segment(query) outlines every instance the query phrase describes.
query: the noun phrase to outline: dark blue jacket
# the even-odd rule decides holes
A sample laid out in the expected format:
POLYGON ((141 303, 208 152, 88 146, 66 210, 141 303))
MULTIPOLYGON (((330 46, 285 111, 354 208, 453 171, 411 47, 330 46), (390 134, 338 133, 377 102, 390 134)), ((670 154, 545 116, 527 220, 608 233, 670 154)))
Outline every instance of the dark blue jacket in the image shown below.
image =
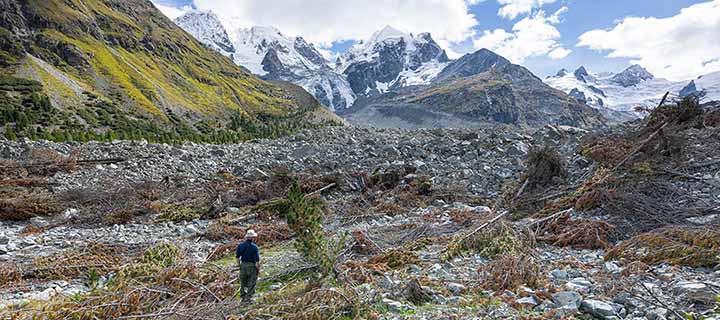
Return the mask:
POLYGON ((259 250, 258 246, 251 241, 247 240, 237 246, 236 253, 236 258, 241 259, 241 262, 247 262, 256 263, 260 261, 259 250))

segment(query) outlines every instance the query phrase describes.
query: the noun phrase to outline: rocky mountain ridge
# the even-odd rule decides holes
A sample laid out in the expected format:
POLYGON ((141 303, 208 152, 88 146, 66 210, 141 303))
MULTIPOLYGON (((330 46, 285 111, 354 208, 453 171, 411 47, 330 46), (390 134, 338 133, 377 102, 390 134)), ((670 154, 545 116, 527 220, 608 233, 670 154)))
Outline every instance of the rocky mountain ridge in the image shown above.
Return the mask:
MULTIPOLYGON (((566 96, 547 87, 527 69, 512 64, 506 59, 485 49, 452 61, 427 32, 414 35, 387 26, 372 35, 368 40, 358 42, 338 57, 333 66, 310 44, 300 37, 287 37, 278 30, 270 27, 242 29, 229 33, 238 35, 234 41, 236 52, 230 54, 237 63, 266 78, 291 81, 302 86, 333 110, 358 125, 392 127, 471 127, 493 123, 522 126, 536 126, 551 123, 590 126, 604 123, 600 116, 572 101, 566 96), (483 94, 472 94, 469 100, 457 99, 447 96, 448 88, 476 92, 480 90, 483 94), (482 91, 502 82, 506 84, 501 90, 482 91), (416 96, 434 96, 417 104, 416 96), (492 76, 475 77, 492 69, 492 76)), ((182 20, 187 20, 196 13, 190 12, 182 20)), ((203 19, 205 15, 197 15, 197 19, 203 19)))
POLYGON ((374 126, 387 127, 398 125, 406 128, 429 127, 474 127, 496 124, 525 127, 536 127, 549 123, 585 127, 601 126, 605 124, 603 117, 596 111, 580 103, 561 92, 546 85, 526 68, 511 63, 506 59, 485 48, 451 62, 427 85, 412 86, 398 89, 388 93, 359 100, 354 107, 338 113, 353 123, 369 123, 374 126))

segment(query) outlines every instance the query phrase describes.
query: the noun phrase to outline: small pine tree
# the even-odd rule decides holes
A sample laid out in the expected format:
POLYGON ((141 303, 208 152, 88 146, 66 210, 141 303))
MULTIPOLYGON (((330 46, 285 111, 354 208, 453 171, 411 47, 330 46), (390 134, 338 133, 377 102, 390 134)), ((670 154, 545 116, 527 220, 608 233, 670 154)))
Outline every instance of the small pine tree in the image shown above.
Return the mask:
POLYGON ((323 220, 322 202, 316 199, 307 199, 296 180, 292 184, 288 193, 288 199, 289 205, 286 214, 289 227, 298 235, 298 240, 295 248, 309 260, 317 264, 321 270, 321 279, 333 272, 337 253, 344 240, 333 244, 330 240, 326 238, 325 232, 322 226, 323 220))
POLYGON ((9 124, 6 124, 4 132, 5 137, 10 140, 17 140, 17 138, 18 138, 14 128, 9 124))

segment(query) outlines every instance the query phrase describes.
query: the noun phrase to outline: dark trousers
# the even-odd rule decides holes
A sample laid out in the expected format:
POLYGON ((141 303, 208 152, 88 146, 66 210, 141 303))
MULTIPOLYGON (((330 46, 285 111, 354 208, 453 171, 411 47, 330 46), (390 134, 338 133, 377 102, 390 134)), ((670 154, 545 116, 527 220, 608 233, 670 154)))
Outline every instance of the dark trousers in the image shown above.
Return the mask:
POLYGON ((257 279, 257 272, 255 263, 247 262, 241 262, 240 265, 240 277, 241 287, 240 292, 241 298, 245 300, 249 300, 254 295, 257 279))

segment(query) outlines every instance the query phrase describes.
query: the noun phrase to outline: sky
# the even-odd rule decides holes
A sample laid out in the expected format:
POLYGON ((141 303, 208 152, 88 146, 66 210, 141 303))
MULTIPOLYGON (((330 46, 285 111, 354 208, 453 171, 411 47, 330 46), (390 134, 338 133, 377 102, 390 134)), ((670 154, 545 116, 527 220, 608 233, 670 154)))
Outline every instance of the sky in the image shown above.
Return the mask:
POLYGON ((573 70, 582 65, 592 72, 618 72, 633 64, 640 64, 656 76, 675 81, 684 81, 712 72, 720 71, 720 0, 446 0, 152 0, 158 8, 172 19, 189 10, 211 10, 219 16, 227 28, 243 28, 255 25, 272 25, 289 35, 298 35, 313 43, 328 56, 341 53, 357 41, 368 38, 376 31, 387 25, 409 33, 430 32, 435 40, 454 58, 484 48, 490 49, 514 62, 525 66, 542 78, 563 69, 573 70))

